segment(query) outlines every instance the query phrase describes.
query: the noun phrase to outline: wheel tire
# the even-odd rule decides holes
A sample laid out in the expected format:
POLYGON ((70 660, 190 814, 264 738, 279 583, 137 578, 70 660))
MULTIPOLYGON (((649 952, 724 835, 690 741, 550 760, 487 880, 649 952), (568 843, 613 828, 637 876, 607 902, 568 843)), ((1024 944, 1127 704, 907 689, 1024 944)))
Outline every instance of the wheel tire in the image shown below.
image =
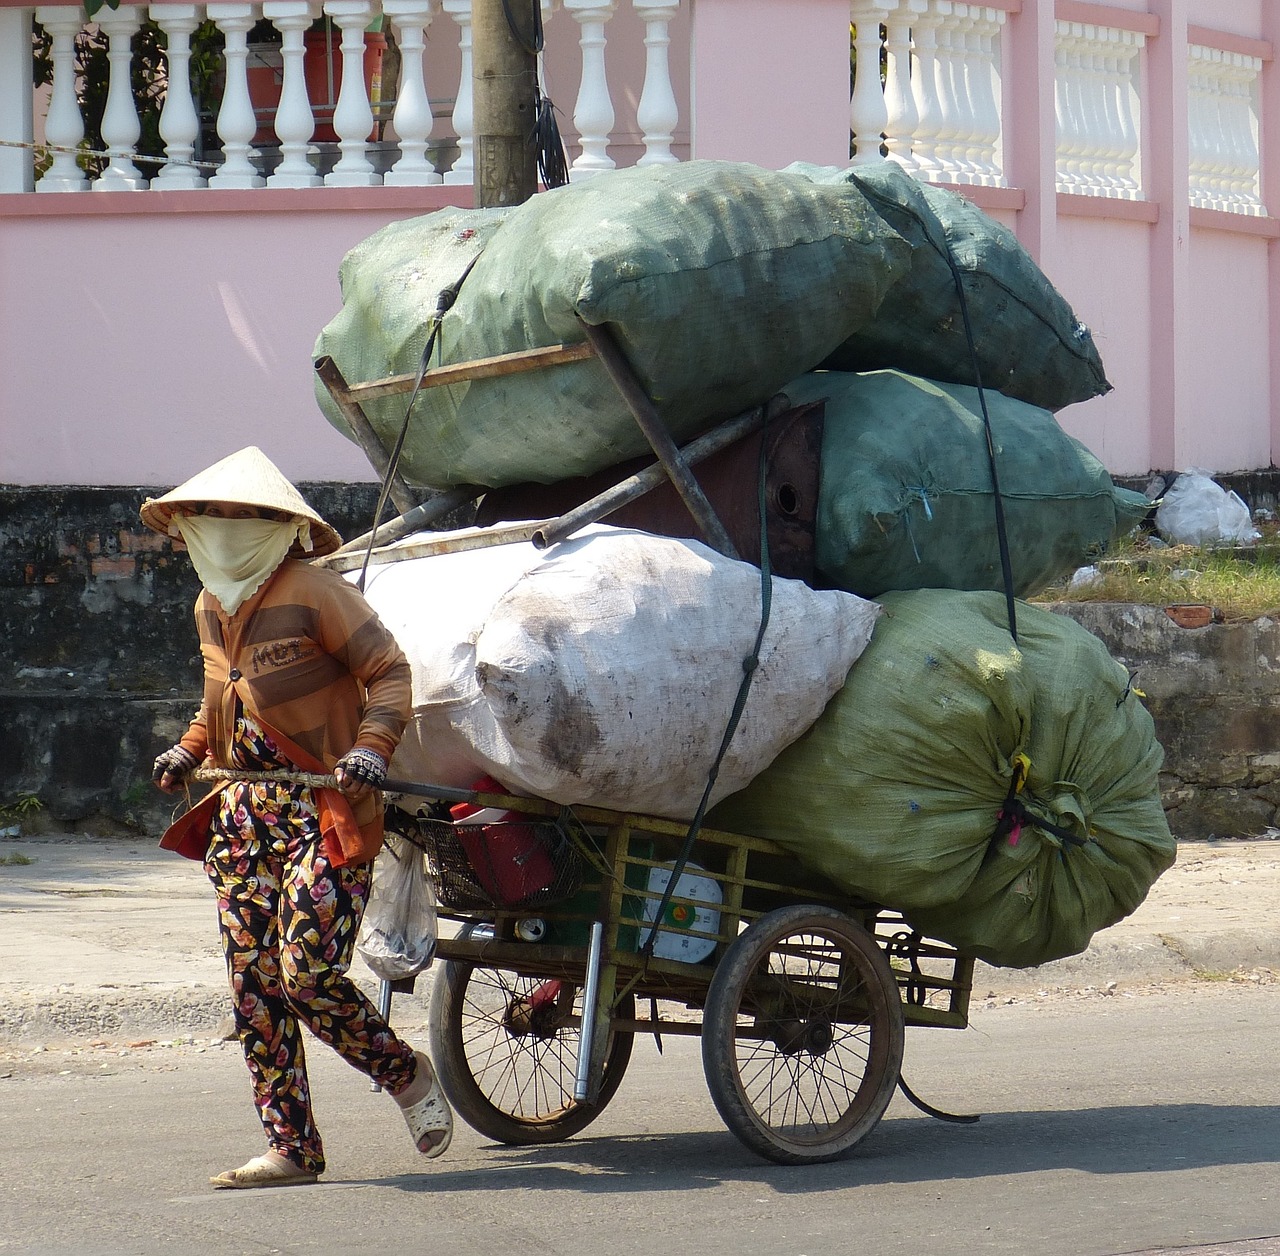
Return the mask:
MULTIPOLYGON (((507 1145, 527 1145, 560 1142, 584 1129, 606 1108, 622 1081, 633 1047, 632 1033, 612 1033, 607 1049, 601 1087, 594 1104, 573 1099, 580 1029, 554 1025, 557 1011, 581 1012, 581 990, 566 982, 550 1011, 551 1021, 538 1030, 513 1028, 511 1010, 545 984, 544 979, 523 976, 511 971, 448 960, 439 968, 430 999, 428 1040, 444 1092, 458 1114, 479 1133, 507 1145)), ((618 1016, 634 1019, 634 999, 629 995, 617 1008, 618 1016)))
POLYGON ((892 1098, 900 1072, 904 1045, 904 1021, 898 988, 885 955, 867 931, 844 915, 829 908, 796 904, 762 916, 734 942, 713 973, 704 1010, 702 1040, 704 1071, 713 1102, 729 1129, 752 1151, 779 1164, 807 1164, 832 1160, 849 1151, 875 1127, 892 1098))

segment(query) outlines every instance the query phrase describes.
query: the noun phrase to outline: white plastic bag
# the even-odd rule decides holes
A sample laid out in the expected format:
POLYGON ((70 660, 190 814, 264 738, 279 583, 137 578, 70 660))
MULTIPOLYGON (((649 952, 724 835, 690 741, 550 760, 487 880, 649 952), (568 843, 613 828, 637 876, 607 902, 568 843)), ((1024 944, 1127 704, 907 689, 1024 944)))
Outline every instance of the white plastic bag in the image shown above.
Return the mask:
POLYGON ((1228 492, 1203 471, 1191 469, 1180 474, 1164 495, 1156 513, 1156 528, 1168 539, 1179 544, 1203 545, 1224 544, 1253 544, 1261 535, 1253 525, 1248 505, 1234 492, 1228 492))
POLYGON ((434 956, 437 938, 436 898, 420 850, 408 841, 389 835, 375 862, 371 896, 356 943, 356 950, 375 975, 387 981, 395 981, 414 976, 428 968, 434 956))

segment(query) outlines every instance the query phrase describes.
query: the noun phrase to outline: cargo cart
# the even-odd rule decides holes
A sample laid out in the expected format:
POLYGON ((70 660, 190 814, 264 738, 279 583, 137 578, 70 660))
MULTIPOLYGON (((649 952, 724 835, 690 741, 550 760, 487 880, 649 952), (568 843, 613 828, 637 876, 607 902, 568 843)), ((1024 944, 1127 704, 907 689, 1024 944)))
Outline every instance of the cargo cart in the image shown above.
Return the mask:
POLYGON ((554 1143, 583 1130, 605 1109, 623 1080, 636 1034, 700 1036, 705 1077, 712 1099, 729 1130, 759 1156, 785 1165, 836 1159, 866 1137, 883 1115, 898 1085, 924 1110, 942 1117, 901 1083, 905 1025, 965 1028, 974 961, 918 933, 895 912, 843 895, 806 874, 795 857, 770 841, 703 828, 679 869, 688 826, 673 821, 528 799, 388 781, 414 795, 390 797, 389 828, 422 849, 437 892, 442 923, 430 1000, 429 1043, 444 1089, 459 1115, 486 1137, 511 1145, 554 1143), (463 803, 478 823, 448 819, 448 803, 463 803))

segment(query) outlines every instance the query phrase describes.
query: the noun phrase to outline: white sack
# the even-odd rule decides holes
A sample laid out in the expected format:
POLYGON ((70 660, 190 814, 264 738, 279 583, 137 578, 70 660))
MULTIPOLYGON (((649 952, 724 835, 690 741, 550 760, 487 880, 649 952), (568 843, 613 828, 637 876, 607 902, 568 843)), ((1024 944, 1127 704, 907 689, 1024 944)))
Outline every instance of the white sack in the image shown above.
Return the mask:
MULTIPOLYGON (((759 570, 721 556, 702 544, 602 526, 540 554, 528 544, 403 562, 379 571, 365 592, 411 660, 416 718, 393 762, 395 776, 464 785, 486 771, 512 789, 557 801, 687 819, 696 809, 733 706, 761 616, 759 570)), ((721 766, 712 802, 743 787, 814 722, 869 640, 879 606, 841 591, 815 591, 800 582, 774 578, 770 624, 743 718, 721 766)))

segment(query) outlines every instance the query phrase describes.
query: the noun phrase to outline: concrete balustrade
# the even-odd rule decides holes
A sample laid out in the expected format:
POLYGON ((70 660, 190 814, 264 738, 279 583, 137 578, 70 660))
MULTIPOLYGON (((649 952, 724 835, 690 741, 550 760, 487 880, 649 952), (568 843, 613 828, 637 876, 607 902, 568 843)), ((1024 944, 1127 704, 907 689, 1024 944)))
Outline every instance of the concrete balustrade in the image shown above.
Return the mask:
MULTIPOLYGON (((46 5, 32 11, 52 38, 53 81, 42 138, 57 149, 35 190, 53 192, 340 187, 470 185, 474 179, 471 83, 471 0, 217 0, 206 5, 169 3, 101 8, 96 23, 110 39, 108 101, 102 132, 108 153, 106 168, 90 184, 71 152, 83 141, 84 125, 77 102, 74 39, 87 25, 80 5, 46 5), (163 164, 141 159, 137 149, 140 127, 131 84, 131 39, 148 16, 165 33, 168 77, 159 128, 165 144, 163 164), (197 102, 191 89, 191 36, 207 17, 224 35, 221 99, 197 102), (365 32, 381 26, 391 33, 398 51, 394 79, 372 80, 365 32), (274 30, 269 52, 247 41, 263 19, 274 30), (321 16, 330 22, 326 49, 313 45, 308 34, 321 16), (217 114, 201 152, 201 111, 217 114), (429 43, 427 31, 441 12, 452 21, 429 43), (263 81, 274 85, 264 101, 263 81)), ((611 150, 625 149, 624 164, 670 162, 688 154, 687 90, 676 90, 689 59, 689 0, 631 0, 628 29, 614 37, 619 0, 540 0, 544 21, 552 19, 559 60, 551 89, 566 99, 576 90, 570 141, 573 179, 588 177, 619 165, 611 150), (609 78, 625 83, 630 117, 619 120, 609 78), (681 38, 673 55, 672 29, 679 23, 681 38)), ((30 190, 31 156, 0 162, 0 193, 30 190)), ((29 74, 24 71, 0 81, 0 117, 7 98, 16 96, 29 74)), ((28 98, 20 138, 35 140, 28 98)), ((0 5, 16 29, 23 9, 0 5)), ((549 75, 540 57, 539 80, 547 96, 549 75)))

